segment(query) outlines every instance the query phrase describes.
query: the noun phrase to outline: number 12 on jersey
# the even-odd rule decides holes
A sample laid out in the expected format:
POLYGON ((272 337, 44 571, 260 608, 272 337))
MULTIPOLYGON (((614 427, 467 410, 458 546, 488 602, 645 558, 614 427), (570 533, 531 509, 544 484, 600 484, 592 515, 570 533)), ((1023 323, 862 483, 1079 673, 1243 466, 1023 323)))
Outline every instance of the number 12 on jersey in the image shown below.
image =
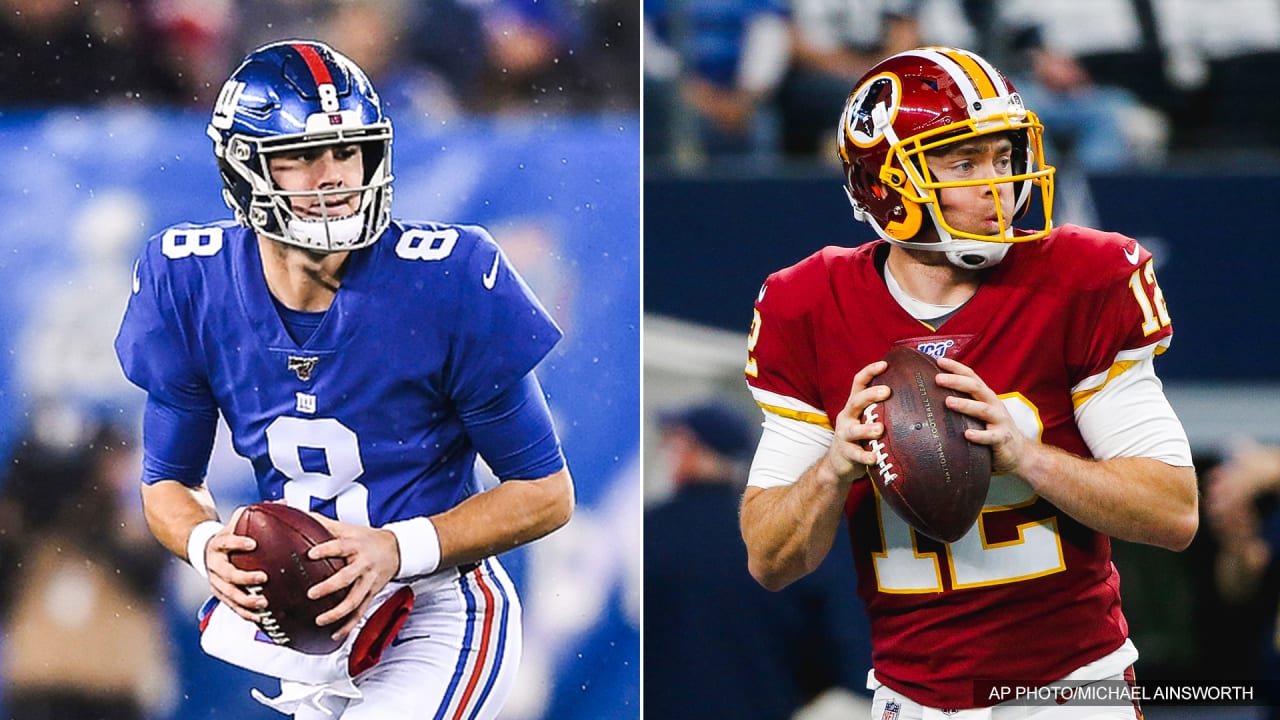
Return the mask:
MULTIPOLYGON (((943 552, 921 551, 915 531, 876 495, 876 507, 885 551, 872 554, 878 591, 895 594, 931 593, 944 591, 943 573, 947 571, 951 590, 1006 584, 1048 575, 1066 569, 1057 517, 1053 515, 1016 524, 1016 535, 996 539, 985 525, 1003 514, 1036 504, 1038 497, 1024 481, 1012 475, 997 475, 992 477, 986 503, 975 526, 962 538, 944 546, 943 552)), ((1020 392, 1000 396, 1020 430, 1038 440, 1042 430, 1037 409, 1020 392)))
POLYGON ((1147 262, 1142 270, 1135 270, 1130 277, 1129 285, 1143 314, 1144 320, 1141 328, 1145 336, 1149 336, 1164 327, 1170 326, 1171 320, 1162 291, 1156 281, 1154 267, 1154 259, 1147 262), (1148 297, 1148 285, 1150 289, 1150 297, 1148 297))

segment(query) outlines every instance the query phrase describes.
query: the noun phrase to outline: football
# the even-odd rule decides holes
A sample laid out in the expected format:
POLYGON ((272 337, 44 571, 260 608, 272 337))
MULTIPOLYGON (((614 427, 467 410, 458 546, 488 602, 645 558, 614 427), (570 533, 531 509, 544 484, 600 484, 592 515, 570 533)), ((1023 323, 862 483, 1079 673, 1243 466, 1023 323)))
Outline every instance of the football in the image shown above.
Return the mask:
POLYGON ((945 397, 962 394, 936 385, 935 378, 940 371, 934 358, 907 345, 898 345, 885 354, 888 369, 873 382, 889 386, 892 395, 882 403, 873 403, 864 410, 864 422, 879 421, 885 429, 881 438, 865 443, 877 460, 868 469, 875 488, 893 510, 920 533, 945 543, 957 541, 974 525, 985 502, 990 482, 992 457, 989 447, 968 441, 963 434, 968 427, 984 428, 981 422, 946 408, 945 397))
POLYGON ((336 557, 313 561, 307 555, 309 548, 333 538, 327 529, 307 513, 280 503, 261 502, 249 506, 241 513, 234 530, 236 534, 251 537, 258 543, 254 551, 231 553, 230 560, 238 569, 263 571, 269 576, 266 584, 245 588, 249 593, 265 595, 268 603, 257 622, 261 630, 274 642, 308 654, 326 654, 338 648, 340 644, 329 636, 340 626, 341 622, 323 627, 315 625, 315 618, 338 604, 345 597, 342 591, 314 600, 306 596, 308 589, 341 569, 345 563, 336 557))

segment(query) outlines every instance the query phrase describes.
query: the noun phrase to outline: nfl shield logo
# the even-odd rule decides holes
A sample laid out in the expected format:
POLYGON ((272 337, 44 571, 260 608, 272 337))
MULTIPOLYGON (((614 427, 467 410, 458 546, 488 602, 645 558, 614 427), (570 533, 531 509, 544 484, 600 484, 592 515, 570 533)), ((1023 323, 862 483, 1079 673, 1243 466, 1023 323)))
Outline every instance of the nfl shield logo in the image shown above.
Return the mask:
POLYGON ((900 703, 893 701, 889 701, 886 705, 880 720, 895 720, 898 718, 900 709, 900 703))

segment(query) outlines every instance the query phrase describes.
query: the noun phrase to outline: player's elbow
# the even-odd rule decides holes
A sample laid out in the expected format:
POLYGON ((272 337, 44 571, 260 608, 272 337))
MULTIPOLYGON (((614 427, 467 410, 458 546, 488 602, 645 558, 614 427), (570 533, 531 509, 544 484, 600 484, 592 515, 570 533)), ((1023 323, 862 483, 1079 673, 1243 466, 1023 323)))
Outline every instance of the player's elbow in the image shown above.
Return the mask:
POLYGON ((762 551, 758 549, 753 549, 748 541, 748 573, 765 589, 776 592, 783 589, 799 579, 814 571, 821 560, 815 563, 803 553, 788 552, 791 548, 780 548, 776 551, 762 551))
POLYGON ((573 493, 571 492, 566 495, 561 496, 557 498, 550 512, 550 523, 553 530, 559 529, 568 523, 572 517, 575 509, 576 503, 573 493))
POLYGON ((793 580, 787 576, 759 563, 749 560, 748 565, 749 572, 756 582, 766 589, 772 592, 776 592, 781 590, 788 586, 793 580))
POLYGON ((1163 542, 1159 543, 1161 547, 1172 551, 1179 552, 1188 548, 1192 542, 1198 530, 1199 522, 1199 516, 1197 504, 1193 503, 1189 509, 1179 512, 1176 517, 1172 518, 1168 524, 1163 542))
POLYGON ((543 510, 544 527, 548 533, 556 530, 567 524, 572 517, 576 504, 575 494, 572 479, 566 467, 542 481, 546 492, 544 497, 545 503, 543 510))
POLYGON ((788 568, 771 564, 754 558, 748 557, 748 571, 758 584, 772 592, 776 592, 785 588, 807 573, 793 571, 788 568))
POLYGON ((1199 528, 1199 499, 1196 477, 1193 468, 1177 468, 1178 481, 1178 491, 1172 494, 1179 499, 1175 507, 1169 514, 1166 520, 1163 541, 1157 544, 1174 552, 1188 549, 1199 528))

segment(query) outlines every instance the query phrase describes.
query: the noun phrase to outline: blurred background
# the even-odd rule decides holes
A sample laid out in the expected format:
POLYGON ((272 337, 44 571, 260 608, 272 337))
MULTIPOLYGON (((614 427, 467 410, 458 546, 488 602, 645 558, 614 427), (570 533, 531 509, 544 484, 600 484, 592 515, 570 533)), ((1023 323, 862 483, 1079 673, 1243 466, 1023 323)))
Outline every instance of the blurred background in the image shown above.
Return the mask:
MULTIPOLYGON (((229 218, 205 128, 216 92, 244 54, 265 41, 295 37, 322 39, 360 64, 371 77, 395 126, 395 217, 485 224, 567 333, 539 369, 577 485, 579 508, 569 527, 504 559, 523 592, 526 638, 519 683, 504 719, 639 717, 640 529, 639 412, 639 6, 635 0, 106 0, 0 0, 0 317, 0 717, 23 720, 281 717, 249 698, 253 686, 274 692, 274 682, 209 658, 200 653, 195 615, 208 589, 192 570, 159 549, 142 520, 138 488, 141 393, 123 380, 111 344, 127 299, 131 264, 145 239, 172 223, 229 218)), ((225 518, 234 507, 257 499, 250 468, 221 433, 207 480, 225 518)))
MULTIPOLYGON (((1280 449, 1280 368, 1273 348, 1280 302, 1274 286, 1280 263, 1272 244, 1274 199, 1280 191, 1280 5, 1276 0, 684 0, 646 0, 643 5, 645 104, 644 137, 644 283, 645 501, 650 513, 679 502, 682 486, 660 412, 712 397, 759 421, 742 376, 753 299, 766 276, 828 245, 852 246, 875 238, 869 226, 855 222, 843 189, 834 131, 845 99, 865 70, 888 54, 920 45, 956 45, 980 52, 1005 72, 1046 124, 1049 160, 1059 169, 1054 219, 1128 234, 1152 251, 1176 329, 1171 351, 1156 362, 1169 397, 1188 431, 1200 471, 1203 517, 1195 544, 1180 555, 1122 542, 1113 547, 1132 635, 1140 650, 1139 683, 1251 684, 1280 704, 1280 638, 1275 631, 1280 599, 1280 449)), ((1268 716, 1255 707, 1197 709, 1154 705, 1146 708, 1148 718, 1268 716)), ((840 692, 861 693, 867 661, 860 672, 828 679, 840 692)), ((797 697, 809 713, 827 705, 812 686, 797 697)), ((646 621, 645 650, 658 626, 646 621)), ((661 690, 646 684, 646 701, 661 690)), ((650 556, 646 534, 646 594, 650 556)))

